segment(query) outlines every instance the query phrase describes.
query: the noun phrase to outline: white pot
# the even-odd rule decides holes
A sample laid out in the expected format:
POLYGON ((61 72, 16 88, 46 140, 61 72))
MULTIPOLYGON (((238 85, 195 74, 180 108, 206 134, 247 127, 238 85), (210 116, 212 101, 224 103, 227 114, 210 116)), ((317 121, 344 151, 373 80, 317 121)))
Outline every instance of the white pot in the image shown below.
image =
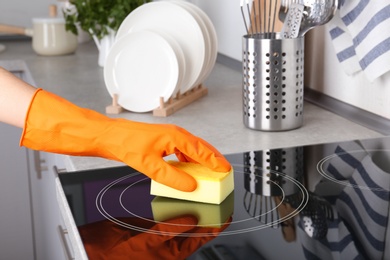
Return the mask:
POLYGON ((62 18, 33 18, 33 36, 32 45, 34 50, 37 54, 49 56, 56 55, 62 55, 69 54, 75 52, 78 44, 77 38, 72 32, 66 31, 65 26, 65 20, 62 18))
POLYGON ((99 66, 104 67, 105 62, 113 44, 114 44, 115 39, 116 31, 109 29, 109 34, 105 36, 101 39, 99 40, 96 35, 93 35, 92 33, 92 38, 93 38, 97 47, 99 51, 99 55, 98 62, 99 66))

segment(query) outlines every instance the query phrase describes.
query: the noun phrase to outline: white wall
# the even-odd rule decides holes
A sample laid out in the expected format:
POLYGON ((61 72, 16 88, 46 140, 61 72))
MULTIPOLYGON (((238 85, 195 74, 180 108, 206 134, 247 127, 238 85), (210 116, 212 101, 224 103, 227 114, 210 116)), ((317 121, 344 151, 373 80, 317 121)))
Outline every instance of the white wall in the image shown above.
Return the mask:
POLYGON ((48 17, 49 4, 55 4, 58 2, 55 0, 0 0, 0 23, 18 26, 28 27, 32 27, 32 17, 48 17))
MULTIPOLYGON (((326 25, 311 31, 306 40, 305 84, 312 89, 320 92, 351 105, 355 106, 386 118, 390 120, 390 73, 372 83, 369 82, 362 73, 351 76, 346 75, 338 62, 328 34, 326 30, 326 25)), ((219 52, 227 56, 237 60, 241 60, 241 38, 245 33, 245 29, 240 10, 240 0, 190 0, 205 11, 210 17, 213 22, 217 32, 219 41, 219 52)))
POLYGON ((386 74, 372 83, 368 81, 364 74, 360 72, 352 76, 347 75, 338 61, 330 38, 325 25, 310 32, 306 40, 306 45, 305 76, 306 74, 305 84, 315 90, 349 104, 363 109, 386 118, 390 120, 390 73, 386 74))
POLYGON ((208 14, 214 25, 216 29, 219 41, 218 45, 219 47, 219 53, 220 53, 237 60, 242 60, 242 37, 245 33, 245 27, 241 13, 240 4, 240 0, 192 0, 192 2, 197 5, 208 14))

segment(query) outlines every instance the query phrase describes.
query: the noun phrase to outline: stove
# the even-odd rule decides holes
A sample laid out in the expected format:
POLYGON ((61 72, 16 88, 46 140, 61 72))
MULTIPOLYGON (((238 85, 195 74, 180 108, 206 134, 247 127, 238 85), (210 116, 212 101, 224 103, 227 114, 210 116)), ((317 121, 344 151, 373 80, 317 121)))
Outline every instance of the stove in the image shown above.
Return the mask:
POLYGON ((59 195, 63 197, 71 219, 68 225, 73 225, 74 236, 82 245, 83 254, 91 259, 187 259, 191 260, 226 259, 390 259, 389 211, 390 171, 390 137, 257 151, 251 151, 225 155, 234 168, 235 189, 219 206, 150 196, 150 179, 129 167, 120 167, 59 174, 59 195))

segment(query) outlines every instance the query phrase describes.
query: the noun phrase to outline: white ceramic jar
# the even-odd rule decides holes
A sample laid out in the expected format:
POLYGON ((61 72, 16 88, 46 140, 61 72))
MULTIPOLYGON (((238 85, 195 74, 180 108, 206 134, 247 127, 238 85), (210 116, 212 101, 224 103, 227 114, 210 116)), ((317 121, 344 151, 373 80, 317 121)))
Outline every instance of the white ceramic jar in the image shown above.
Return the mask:
POLYGON ((78 43, 77 36, 70 31, 66 31, 65 26, 65 20, 62 18, 33 18, 33 36, 32 45, 34 50, 37 54, 47 56, 64 55, 73 53, 76 51, 78 43))

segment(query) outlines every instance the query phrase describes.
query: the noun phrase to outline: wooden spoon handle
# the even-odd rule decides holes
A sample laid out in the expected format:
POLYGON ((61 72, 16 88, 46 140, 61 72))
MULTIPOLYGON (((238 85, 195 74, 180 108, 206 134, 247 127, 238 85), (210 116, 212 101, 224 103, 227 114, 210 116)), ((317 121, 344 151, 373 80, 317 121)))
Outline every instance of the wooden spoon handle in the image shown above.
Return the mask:
POLYGON ((2 24, 0 24, 0 32, 5 33, 16 34, 23 35, 32 36, 32 31, 33 30, 22 27, 8 25, 2 24))

